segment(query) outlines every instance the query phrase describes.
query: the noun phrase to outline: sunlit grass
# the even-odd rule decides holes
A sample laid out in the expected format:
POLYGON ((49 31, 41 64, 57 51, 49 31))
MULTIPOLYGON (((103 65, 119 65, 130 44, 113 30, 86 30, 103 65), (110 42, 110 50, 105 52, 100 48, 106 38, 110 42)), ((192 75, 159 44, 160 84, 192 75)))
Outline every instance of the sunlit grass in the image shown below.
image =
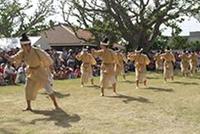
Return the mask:
MULTIPOLYGON (((33 102, 33 106, 34 112, 21 112, 25 105, 23 85, 15 86, 8 86, 0 87, 0 133, 10 134, 14 133, 19 134, 38 134, 40 133, 45 134, 49 133, 54 134, 104 134, 128 134, 143 133, 147 134, 152 133, 161 134, 181 134, 200 133, 200 78, 199 80, 200 74, 193 77, 183 78, 180 73, 176 73, 175 80, 164 83, 161 74, 149 72, 148 75, 148 88, 141 87, 141 89, 135 89, 134 74, 128 74, 127 81, 123 81, 122 77, 119 77, 119 81, 117 86, 117 90, 120 95, 118 96, 113 96, 111 89, 105 90, 105 97, 99 97, 100 90, 97 86, 93 87, 89 85, 83 88, 80 87, 80 79, 73 80, 55 81, 54 86, 58 100, 61 109, 57 111, 53 110, 53 106, 47 95, 41 90, 37 97, 37 100, 33 102)), ((94 78, 97 85, 99 78, 94 78)))

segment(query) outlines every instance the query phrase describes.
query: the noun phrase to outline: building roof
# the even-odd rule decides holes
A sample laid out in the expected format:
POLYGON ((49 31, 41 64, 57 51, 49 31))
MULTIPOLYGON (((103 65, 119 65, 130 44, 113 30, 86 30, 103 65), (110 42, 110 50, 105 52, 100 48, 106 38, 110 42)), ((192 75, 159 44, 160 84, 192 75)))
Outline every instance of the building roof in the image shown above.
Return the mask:
MULTIPOLYGON (((84 41, 78 38, 77 38, 72 29, 66 26, 62 25, 57 25, 59 26, 56 26, 52 28, 41 33, 41 36, 46 39, 50 46, 78 46, 87 44, 87 45, 89 44, 84 41)), ((83 38, 87 40, 91 39, 92 35, 90 32, 85 30, 79 29, 77 33, 78 37, 83 38)))

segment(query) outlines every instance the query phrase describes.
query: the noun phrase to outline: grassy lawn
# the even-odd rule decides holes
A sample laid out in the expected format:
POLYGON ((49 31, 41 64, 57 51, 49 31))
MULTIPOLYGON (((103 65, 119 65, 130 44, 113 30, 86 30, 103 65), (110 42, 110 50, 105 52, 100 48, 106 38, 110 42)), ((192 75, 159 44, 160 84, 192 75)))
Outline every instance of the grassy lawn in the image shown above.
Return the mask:
MULTIPOLYGON (((200 134, 200 73, 196 76, 188 78, 182 78, 179 73, 173 82, 164 83, 161 74, 149 73, 148 76, 148 88, 135 89, 135 84, 133 81, 135 78, 133 73, 127 76, 127 81, 123 81, 120 76, 117 88, 119 96, 112 96, 112 89, 105 90, 105 97, 99 97, 100 89, 97 87, 88 86, 83 88, 80 87, 79 79, 75 80, 55 81, 54 86, 61 110, 53 110, 53 106, 47 95, 41 90, 32 106, 34 110, 33 112, 23 112, 22 109, 25 108, 24 92, 23 85, 19 86, 10 86, 0 87, 0 134, 79 134, 200 134)), ((98 83, 99 78, 95 78, 95 82, 98 83)))

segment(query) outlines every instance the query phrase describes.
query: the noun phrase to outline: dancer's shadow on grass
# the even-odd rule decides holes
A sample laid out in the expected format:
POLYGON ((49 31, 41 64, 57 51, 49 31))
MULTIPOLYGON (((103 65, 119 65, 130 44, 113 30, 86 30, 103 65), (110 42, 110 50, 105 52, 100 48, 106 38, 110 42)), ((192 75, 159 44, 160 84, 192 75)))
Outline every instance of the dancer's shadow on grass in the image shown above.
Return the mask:
POLYGON ((118 96, 107 96, 105 97, 115 98, 124 99, 122 101, 127 104, 128 103, 132 101, 137 101, 143 103, 153 103, 151 102, 146 98, 140 96, 138 97, 134 97, 121 94, 116 95, 118 96))
POLYGON ((144 89, 150 90, 149 89, 151 90, 158 91, 170 92, 174 92, 175 91, 171 88, 167 88, 155 87, 149 87, 144 89))
POLYGON ((83 87, 92 88, 99 89, 100 87, 100 85, 87 85, 83 87))
POLYGON ((67 114, 66 112, 61 109, 56 109, 58 110, 33 110, 32 112, 36 114, 39 114, 45 116, 44 118, 34 119, 29 123, 32 124, 36 124, 37 122, 44 121, 42 122, 50 121, 54 121, 55 123, 55 125, 62 127, 71 127, 71 124, 69 123, 77 122, 81 120, 80 116, 76 114, 72 115, 67 114))
MULTIPOLYGON (((65 94, 63 94, 60 92, 54 91, 55 96, 58 98, 63 98, 71 96, 70 95, 69 93, 65 94)), ((43 95, 48 95, 45 91, 44 93, 40 93, 43 95)))
POLYGON ((147 79, 161 79, 158 77, 154 77, 148 76, 147 79))
POLYGON ((70 93, 64 94, 63 94, 59 92, 57 92, 55 91, 54 93, 57 98, 62 98, 71 96, 70 95, 70 93))
POLYGON ((195 76, 188 77, 191 79, 200 79, 200 77, 195 75, 195 76))
POLYGON ((189 85, 199 85, 199 83, 195 82, 184 82, 178 81, 174 81, 169 83, 176 84, 189 85))
POLYGON ((131 83, 129 84, 135 83, 134 79, 133 81, 129 80, 122 80, 124 81, 120 81, 118 82, 125 83, 131 83))

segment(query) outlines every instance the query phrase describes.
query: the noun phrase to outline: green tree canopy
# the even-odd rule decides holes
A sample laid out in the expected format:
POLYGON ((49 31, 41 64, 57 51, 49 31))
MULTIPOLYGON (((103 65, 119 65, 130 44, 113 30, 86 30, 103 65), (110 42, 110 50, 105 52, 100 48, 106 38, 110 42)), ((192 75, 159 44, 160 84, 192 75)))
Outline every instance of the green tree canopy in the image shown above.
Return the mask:
POLYGON ((61 8, 63 13, 64 20, 71 26, 75 26, 79 28, 84 28, 89 30, 96 36, 96 40, 100 40, 102 34, 108 35, 115 38, 117 40, 121 38, 125 39, 127 42, 135 48, 139 46, 143 47, 147 50, 150 49, 154 41, 157 37, 161 35, 161 25, 165 25, 174 29, 178 29, 177 23, 183 21, 185 15, 188 16, 193 15, 199 13, 200 5, 200 0, 62 0, 61 4, 61 8), (78 22, 74 23, 74 18, 78 22))
POLYGON ((1 25, 0 32, 0 37, 13 37, 18 36, 25 32, 29 32, 29 34, 37 34, 39 30, 40 31, 49 27, 49 25, 46 21, 46 18, 53 14, 54 12, 53 4, 53 0, 39 0, 38 6, 36 8, 33 12, 32 14, 27 14, 27 11, 34 5, 32 5, 30 0, 26 0, 24 3, 20 3, 16 0, 0 0, 0 27, 1 25))

